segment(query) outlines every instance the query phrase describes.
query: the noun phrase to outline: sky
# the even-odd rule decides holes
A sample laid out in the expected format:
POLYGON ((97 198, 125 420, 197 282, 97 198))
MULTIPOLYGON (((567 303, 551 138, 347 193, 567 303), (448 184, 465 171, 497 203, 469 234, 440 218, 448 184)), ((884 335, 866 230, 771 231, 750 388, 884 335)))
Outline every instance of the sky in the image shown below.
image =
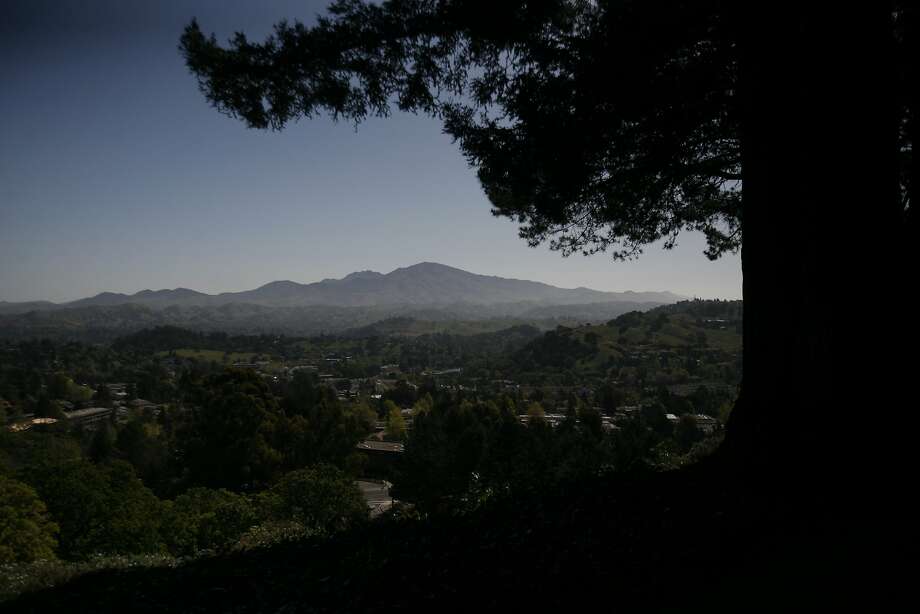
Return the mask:
POLYGON ((0 7, 0 301, 71 300, 106 291, 131 293, 146 289, 185 287, 209 293, 245 290, 282 278, 306 283, 368 269, 384 272, 424 261, 438 262, 476 273, 540 281, 559 286, 615 291, 669 290, 688 297, 741 298, 741 258, 730 255, 712 263, 703 254, 704 238, 685 233, 674 251, 651 245, 637 261, 617 262, 605 255, 563 257, 545 247, 529 248, 510 219, 494 217, 474 173, 435 119, 401 113, 355 126, 322 118, 299 122, 280 132, 252 130, 210 108, 176 50, 182 29, 192 17, 223 41, 237 29, 260 38, 281 18, 311 23, 327 1, 289 0, 4 0, 0 7))

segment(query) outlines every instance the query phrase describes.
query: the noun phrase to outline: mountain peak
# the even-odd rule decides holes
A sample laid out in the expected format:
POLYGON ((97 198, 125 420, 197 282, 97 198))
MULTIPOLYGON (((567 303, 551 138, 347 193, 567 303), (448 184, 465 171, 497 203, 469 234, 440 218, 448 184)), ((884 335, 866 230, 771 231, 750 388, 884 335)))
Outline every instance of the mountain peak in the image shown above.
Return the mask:
POLYGON ((351 273, 342 278, 342 281, 350 280, 373 279, 377 279, 385 276, 381 273, 370 270, 360 271, 351 273))
MULTIPOLYGON (((300 287, 300 286, 304 285, 290 280, 277 280, 275 281, 269 282, 258 287, 257 290, 272 288, 300 287)), ((225 293, 228 294, 233 294, 231 293, 225 293)))
POLYGON ((400 273, 414 273, 418 272, 427 273, 445 273, 447 272, 462 273, 466 275, 477 275, 458 268, 438 263, 425 261, 412 265, 395 269, 389 274, 400 273))
POLYGON ((427 261, 423 261, 403 268, 405 270, 413 270, 436 269, 443 269, 460 270, 460 269, 439 263, 427 261))

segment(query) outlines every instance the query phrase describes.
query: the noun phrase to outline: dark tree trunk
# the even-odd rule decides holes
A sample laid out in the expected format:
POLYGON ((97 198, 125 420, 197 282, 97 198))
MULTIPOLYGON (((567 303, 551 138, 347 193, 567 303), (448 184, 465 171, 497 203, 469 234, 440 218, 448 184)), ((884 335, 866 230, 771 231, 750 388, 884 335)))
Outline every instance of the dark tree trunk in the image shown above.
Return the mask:
MULTIPOLYGON (((920 22, 920 6, 915 2, 907 2, 902 14, 903 24, 903 39, 900 54, 904 59, 903 64, 901 91, 905 114, 908 121, 906 132, 912 149, 920 139, 920 92, 920 22)), ((905 236, 908 241, 916 239, 916 232, 918 193, 920 193, 920 157, 912 154, 908 169, 909 177, 909 200, 912 206, 906 215, 905 236)))
POLYGON ((790 501, 807 498, 814 508, 838 504, 851 487, 862 498, 889 456, 880 438, 898 387, 892 351, 900 324, 888 318, 900 308, 891 302, 906 299, 901 229, 903 218, 898 198, 897 133, 891 12, 884 2, 859 4, 836 3, 822 11, 808 3, 760 3, 746 15, 741 52, 743 195, 744 373, 741 395, 728 425, 725 458, 750 478, 790 501))

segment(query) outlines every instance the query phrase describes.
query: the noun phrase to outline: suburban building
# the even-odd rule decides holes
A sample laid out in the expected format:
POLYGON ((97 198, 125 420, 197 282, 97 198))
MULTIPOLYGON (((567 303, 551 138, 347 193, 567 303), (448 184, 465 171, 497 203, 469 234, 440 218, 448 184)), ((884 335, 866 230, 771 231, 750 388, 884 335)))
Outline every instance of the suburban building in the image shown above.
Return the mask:
POLYGON ((12 432, 21 432, 29 430, 35 426, 52 425, 58 422, 56 418, 44 417, 34 418, 34 417, 22 421, 18 421, 12 424, 7 429, 12 432))
POLYGON ((369 478, 386 478, 392 475, 396 462, 404 451, 404 444, 399 442, 390 442, 368 439, 357 444, 355 448, 364 455, 366 462, 363 473, 369 478))
POLYGON ((400 453, 404 451, 404 444, 397 442, 388 442, 369 439, 358 443, 356 447, 360 450, 384 453, 400 453))
POLYGON ((709 434, 715 431, 718 426, 717 420, 705 414, 695 414, 694 416, 698 429, 703 432, 709 434))
POLYGON ((71 422, 86 427, 93 427, 99 423, 110 419, 113 409, 101 407, 92 407, 69 412, 64 412, 65 417, 71 422))

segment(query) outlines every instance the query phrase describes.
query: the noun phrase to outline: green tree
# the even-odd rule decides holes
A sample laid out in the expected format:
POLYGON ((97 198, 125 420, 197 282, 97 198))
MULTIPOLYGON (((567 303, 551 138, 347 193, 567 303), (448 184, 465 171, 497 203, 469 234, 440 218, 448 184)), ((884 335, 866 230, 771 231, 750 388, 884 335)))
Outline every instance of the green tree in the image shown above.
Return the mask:
POLYGON ((208 381, 209 392, 202 408, 194 414, 188 431, 184 432, 181 442, 193 483, 211 487, 225 487, 231 489, 246 489, 269 483, 277 476, 283 461, 282 453, 272 445, 280 417, 277 403, 264 381, 252 371, 229 369, 208 381))
POLYGON ((377 415, 375 410, 370 407, 367 403, 362 401, 354 404, 349 407, 347 412, 356 422, 356 429, 363 435, 373 432, 376 425, 377 415))
POLYGON ((578 410, 578 418, 581 425, 585 432, 591 437, 596 440, 602 439, 604 434, 602 422, 602 418, 599 411, 586 405, 582 405, 578 410))
POLYGON ((62 373, 54 373, 49 377, 47 384, 47 389, 49 396, 53 399, 68 399, 70 389, 73 383, 72 380, 62 373))
POLYGON ((0 438, 0 447, 7 458, 10 469, 18 472, 28 484, 32 482, 28 477, 45 470, 45 466, 59 465, 80 460, 82 456, 81 447, 74 437, 65 434, 59 431, 49 432, 43 432, 34 429, 23 433, 4 433, 0 438))
POLYGON ((94 403, 100 407, 112 407, 113 401, 111 392, 106 384, 102 383, 96 387, 94 398, 94 403))
MULTIPOLYGON (((441 501, 466 491, 469 486, 471 476, 479 463, 468 448, 467 455, 460 455, 458 448, 463 431, 470 427, 471 416, 467 408, 451 405, 436 404, 432 411, 415 416, 412 435, 407 442, 394 479, 393 493, 396 498, 413 502, 424 509, 438 506, 441 501)), ((465 438, 465 442, 472 443, 472 438, 465 438)))
POLYGON ((171 553, 176 556, 192 556, 204 550, 225 550, 233 546, 245 532, 257 524, 259 520, 255 506, 243 495, 222 489, 193 488, 178 496, 174 501, 167 503, 163 514, 162 531, 165 544, 171 553))
MULTIPOLYGON (((139 418, 133 418, 119 428, 114 446, 117 450, 119 457, 129 462, 134 468, 143 481, 157 491, 169 476, 171 457, 170 450, 171 440, 165 433, 161 425, 154 422, 146 422, 139 418)), ((164 410, 162 414, 164 418, 168 418, 168 410, 164 410)))
POLYGON ((606 413, 613 413, 618 406, 626 404, 626 392, 620 387, 615 385, 611 382, 605 382, 598 391, 598 402, 606 413))
POLYGON ((643 404, 641 408, 641 417, 643 422, 657 434, 662 437, 670 435, 672 431, 672 426, 666 416, 667 412, 664 406, 661 402, 643 404))
POLYGON ((75 403, 80 403, 90 401, 93 395, 93 390, 86 386, 82 386, 72 382, 71 383, 68 389, 66 399, 75 403))
POLYGON ((647 467, 647 463, 652 455, 652 448, 656 443, 656 439, 648 428, 638 419, 633 418, 622 423, 620 429, 615 433, 612 445, 612 464, 618 471, 625 472, 641 471, 647 467))
POLYGON ((545 420, 546 413, 543 407, 540 403, 533 401, 528 406, 527 413, 530 422, 543 421, 545 420))
POLYGON ((141 481, 130 464, 117 460, 109 463, 102 468, 109 487, 107 499, 108 516, 106 520, 106 539, 102 548, 103 552, 124 553, 152 553, 160 551, 162 543, 160 528, 162 517, 162 503, 141 481))
POLYGON ((55 558, 57 525, 48 518, 46 507, 32 487, 0 474, 0 564, 22 563, 55 558))
POLYGON ((64 419, 65 416, 59 404, 53 400, 44 392, 42 392, 37 399, 33 409, 33 412, 36 417, 48 417, 58 419, 64 419))
POLYGON ((100 423, 93 432, 87 452, 88 457, 95 462, 103 462, 111 459, 115 451, 115 446, 116 436, 115 429, 108 423, 100 423))
POLYGON ((297 371, 281 403, 288 420, 276 429, 279 449, 283 451, 286 469, 299 468, 318 463, 330 463, 342 467, 355 450, 355 445, 368 433, 372 431, 376 422, 376 413, 372 416, 367 407, 360 404, 350 408, 343 406, 331 389, 316 385, 313 375, 297 371))
POLYGON ((84 460, 76 460, 62 463, 47 462, 31 470, 27 478, 46 504, 51 517, 60 527, 59 541, 61 557, 67 559, 82 559, 98 553, 109 554, 135 554, 157 552, 160 547, 159 530, 160 502, 137 478, 130 465, 119 460, 107 465, 97 466, 84 460))
POLYGON ((386 399, 383 403, 383 415, 386 419, 393 411, 399 411, 400 407, 391 399, 386 399))
POLYGON ((402 414, 401 410, 390 401, 386 403, 393 406, 387 409, 386 429, 385 434, 388 439, 399 441, 405 439, 407 431, 406 421, 402 414))
POLYGON ((413 416, 429 411, 434 407, 434 401, 430 393, 426 393, 417 400, 413 407, 413 416))
POLYGON ((360 489, 351 477, 339 469, 329 465, 317 465, 288 473, 271 488, 267 501, 271 516, 275 521, 293 520, 312 532, 326 534, 347 528, 367 518, 368 508, 360 489))
POLYGON ((486 488, 494 482, 501 482, 508 466, 506 459, 493 454, 496 450, 495 443, 502 440, 503 428, 508 424, 513 429, 524 431, 515 414, 503 411, 494 403, 463 401, 436 403, 432 410, 415 417, 412 432, 394 478, 394 497, 415 503, 424 509, 434 509, 459 503, 474 484, 480 488, 486 488))

